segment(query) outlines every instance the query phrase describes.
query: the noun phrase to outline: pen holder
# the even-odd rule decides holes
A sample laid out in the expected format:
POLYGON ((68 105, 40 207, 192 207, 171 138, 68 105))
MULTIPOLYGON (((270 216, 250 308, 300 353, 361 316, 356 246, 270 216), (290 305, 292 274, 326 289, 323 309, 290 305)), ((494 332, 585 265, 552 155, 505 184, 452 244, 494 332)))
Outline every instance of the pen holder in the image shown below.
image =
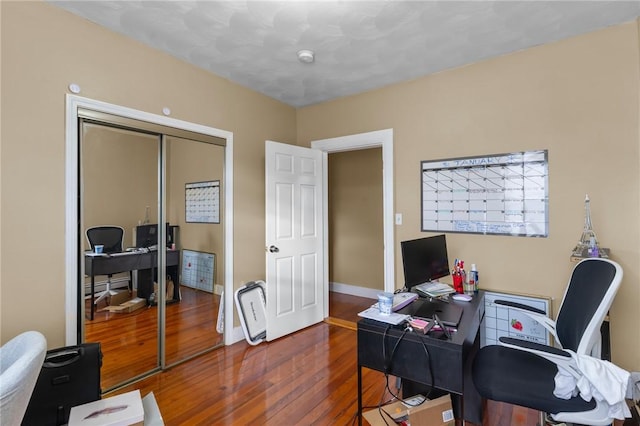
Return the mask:
POLYGON ((464 293, 463 283, 463 279, 462 275, 454 274, 453 277, 453 286, 454 290, 458 293, 464 293))

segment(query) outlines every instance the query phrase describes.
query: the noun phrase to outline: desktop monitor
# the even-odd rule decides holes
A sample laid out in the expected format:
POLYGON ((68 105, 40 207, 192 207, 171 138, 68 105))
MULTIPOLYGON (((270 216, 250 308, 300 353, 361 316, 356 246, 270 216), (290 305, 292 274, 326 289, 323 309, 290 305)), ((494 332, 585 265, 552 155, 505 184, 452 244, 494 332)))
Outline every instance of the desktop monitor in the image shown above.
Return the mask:
POLYGON ((413 286, 438 279, 446 276, 450 274, 445 235, 440 235, 401 242, 401 247, 406 289, 410 290, 413 286))
MULTIPOLYGON (((139 248, 147 248, 153 246, 157 246, 158 242, 158 224, 145 224, 143 225, 138 225, 136 228, 136 241, 135 245, 139 248)), ((171 227, 167 221, 166 226, 167 245, 172 242, 171 235, 171 227)))

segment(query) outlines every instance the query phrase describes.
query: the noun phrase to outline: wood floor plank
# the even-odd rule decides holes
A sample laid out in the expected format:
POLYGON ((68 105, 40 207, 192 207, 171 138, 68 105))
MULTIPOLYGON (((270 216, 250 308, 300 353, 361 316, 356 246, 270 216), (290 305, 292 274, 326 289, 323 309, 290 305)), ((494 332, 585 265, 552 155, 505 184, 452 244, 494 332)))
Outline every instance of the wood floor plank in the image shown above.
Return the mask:
POLYGON ((378 301, 374 299, 333 292, 329 292, 329 315, 331 318, 335 318, 355 323, 359 320, 357 313, 369 307, 378 301))
POLYGON ((357 324, 352 321, 346 320, 339 318, 333 317, 329 317, 325 319, 325 322, 331 325, 341 326, 341 327, 350 329, 355 330, 357 330, 357 324))

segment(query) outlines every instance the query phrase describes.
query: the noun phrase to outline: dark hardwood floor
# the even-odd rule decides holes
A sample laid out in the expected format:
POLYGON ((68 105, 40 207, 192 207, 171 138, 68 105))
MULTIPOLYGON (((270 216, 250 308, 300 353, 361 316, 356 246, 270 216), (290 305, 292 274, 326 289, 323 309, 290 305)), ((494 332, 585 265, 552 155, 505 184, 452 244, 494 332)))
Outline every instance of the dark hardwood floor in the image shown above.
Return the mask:
POLYGON ((333 318, 337 318, 341 320, 348 321, 355 323, 359 320, 358 313, 374 304, 378 300, 333 292, 329 292, 329 316, 333 318))
MULTIPOLYGON (((253 347, 243 341, 216 350, 108 394, 104 397, 140 388, 142 396, 153 391, 166 425, 357 425, 356 332, 351 328, 326 321, 272 342, 265 342, 253 347)), ((494 426, 535 426, 538 412, 510 405, 488 402, 483 425, 494 426)), ((371 299, 354 298, 350 296, 332 294, 330 312, 341 324, 357 320, 357 313, 372 303, 371 299)), ((373 409, 382 401, 390 400, 390 394, 385 388, 385 375, 363 368, 363 396, 365 405, 373 409)))
MULTIPOLYGON (((109 389, 133 377, 154 369, 158 364, 158 341, 157 337, 158 323, 158 306, 148 306, 129 313, 115 313, 105 310, 106 301, 100 303, 96 311, 94 320, 85 320, 85 342, 100 342, 103 355, 103 363, 101 371, 101 384, 103 389, 109 389)), ((187 287, 181 286, 181 299, 179 303, 169 303, 166 307, 166 361, 169 366, 214 346, 223 344, 223 336, 216 331, 217 318, 220 296, 187 287)))

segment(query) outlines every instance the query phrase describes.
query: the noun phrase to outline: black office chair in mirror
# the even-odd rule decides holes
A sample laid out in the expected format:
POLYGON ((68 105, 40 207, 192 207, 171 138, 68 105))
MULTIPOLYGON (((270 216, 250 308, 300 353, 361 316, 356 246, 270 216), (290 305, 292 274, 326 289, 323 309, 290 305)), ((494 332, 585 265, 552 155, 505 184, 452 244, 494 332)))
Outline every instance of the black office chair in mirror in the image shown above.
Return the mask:
MULTIPOLYGON (((92 252, 95 248, 98 244, 103 246, 102 253, 107 254, 117 253, 123 251, 124 229, 119 226, 108 225, 104 226, 97 226, 86 229, 86 236, 92 252)), ((107 275, 106 289, 96 295, 93 303, 97 304, 106 297, 116 295, 115 291, 111 289, 112 281, 112 274, 107 275)))

